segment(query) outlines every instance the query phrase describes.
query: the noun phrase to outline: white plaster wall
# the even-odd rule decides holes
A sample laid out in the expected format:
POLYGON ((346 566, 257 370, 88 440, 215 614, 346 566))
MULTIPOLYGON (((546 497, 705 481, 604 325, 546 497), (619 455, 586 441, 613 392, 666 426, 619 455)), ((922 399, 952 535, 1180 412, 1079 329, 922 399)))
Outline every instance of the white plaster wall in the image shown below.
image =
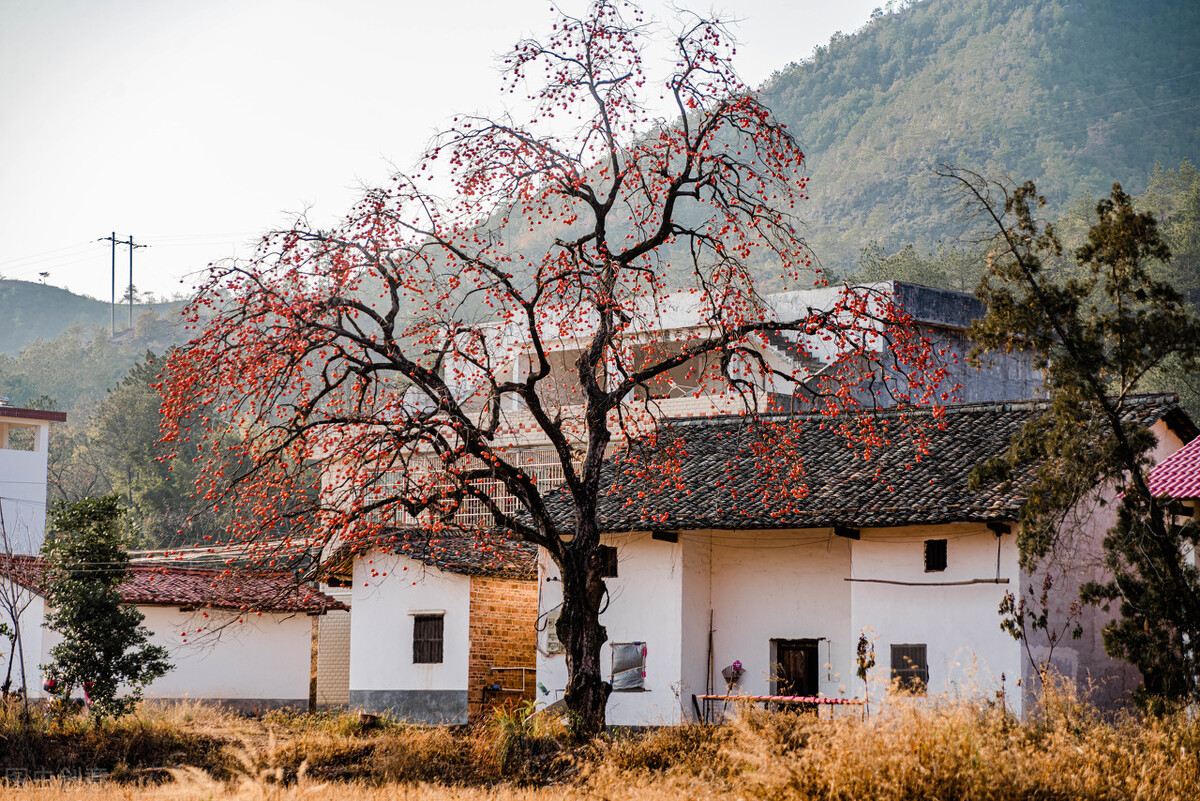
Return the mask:
MULTIPOLYGON (((143 625, 151 631, 150 643, 167 648, 173 669, 146 687, 144 696, 148 699, 275 699, 307 701, 309 694, 312 618, 304 614, 265 613, 242 618, 231 612, 209 609, 207 618, 199 611, 182 611, 176 606, 139 606, 138 611, 145 615, 143 625)), ((49 663, 49 650, 62 640, 57 633, 43 629, 41 663, 49 663)), ((40 677, 36 686, 38 696, 43 696, 40 677)))
MULTIPOLYGON (((828 529, 772 532, 708 532, 694 541, 688 533, 689 547, 704 547, 711 543, 713 628, 714 693, 720 694, 727 689, 719 671, 736 660, 742 661, 744 673, 732 692, 744 694, 768 694, 772 691, 771 639, 818 639, 820 694, 834 697, 848 690, 853 674, 850 603, 852 590, 844 578, 850 574, 850 541, 833 535, 828 529)), ((692 640, 686 660, 690 665, 706 662, 707 636, 701 641, 692 640)))
MULTIPOLYGON (((23 654, 25 674, 31 697, 40 697, 42 680, 39 665, 47 660, 42 625, 45 606, 42 597, 25 590, 20 597, 22 603, 29 602, 20 616, 20 622, 22 646, 17 655, 23 654)), ((3 660, 0 664, 0 684, 8 668, 10 656, 7 639, 2 639, 0 644, 3 648, 3 660)), ((15 691, 22 686, 21 668, 14 660, 11 686, 15 691)), ((7 619, 7 611, 0 612, 0 619, 12 626, 7 619)))
POLYGON ((863 686, 854 676, 853 649, 860 631, 874 639, 877 664, 869 680, 882 685, 890 680, 890 644, 926 643, 931 695, 949 692, 989 692, 1000 689, 1003 674, 1009 709, 1021 713, 1021 699, 1016 685, 1021 676, 1021 650, 1019 644, 1000 628, 999 605, 1006 591, 1019 592, 1018 554, 1013 534, 999 538, 982 524, 959 524, 947 526, 905 527, 890 529, 864 529, 861 540, 852 543, 852 578, 927 583, 997 578, 997 553, 999 544, 999 577, 1009 579, 1008 585, 995 583, 954 586, 904 586, 893 584, 850 582, 852 588, 848 680, 854 694, 861 697, 863 686), (947 539, 947 569, 942 572, 924 572, 924 540, 947 539))
MULTIPOLYGON (((641 641, 647 643, 645 690, 613 692, 607 705, 607 720, 610 725, 671 725, 681 722, 684 703, 690 708, 690 696, 680 695, 682 639, 681 631, 683 552, 681 544, 653 540, 648 533, 607 537, 605 542, 618 548, 618 577, 606 579, 610 601, 600 620, 607 630, 608 640, 601 653, 601 668, 607 673, 611 671, 612 643, 641 641)), ((540 699, 550 703, 562 697, 567 677, 565 656, 546 654, 547 631, 540 631, 538 641, 538 680, 550 691, 540 699)), ((539 557, 540 615, 559 607, 562 597, 557 568, 544 552, 539 557)))
MULTIPOLYGON (((692 695, 703 694, 708 682, 708 641, 712 609, 712 538, 693 535, 690 531, 681 535, 684 570, 682 592, 682 606, 680 696, 683 715, 686 720, 695 720, 697 705, 703 711, 703 704, 692 705, 692 695)), ((721 665, 713 665, 714 682, 721 687, 719 672, 721 665)))
MULTIPOLYGON (((302 613, 266 613, 242 617, 232 612, 209 610, 207 618, 202 611, 182 611, 176 606, 139 606, 144 626, 151 630, 150 643, 167 648, 173 669, 145 688, 146 699, 274 699, 307 701, 309 693, 312 618, 302 613)), ((40 665, 50 663, 49 650, 62 640, 61 636, 41 627, 44 617, 44 602, 39 596, 26 613, 31 628, 24 630, 31 697, 43 697, 40 665)))
POLYGON ((468 577, 439 571, 408 557, 373 550, 362 559, 355 558, 350 643, 350 690, 466 690, 468 685, 470 582, 468 577), (444 643, 443 662, 439 664, 414 664, 412 660, 413 614, 444 613, 444 643))
POLYGON ((537 698, 540 703, 548 705, 562 698, 567 680, 567 671, 565 655, 548 653, 548 639, 551 634, 551 616, 560 608, 562 600, 562 589, 559 570, 545 549, 539 547, 537 560, 539 589, 538 598, 536 677, 539 685, 537 698))
POLYGON ((303 613, 268 613, 240 616, 233 612, 209 609, 207 618, 202 612, 183 612, 176 606, 138 606, 145 618, 144 624, 154 632, 151 641, 168 649, 174 669, 147 687, 146 698, 282 699, 307 701, 309 694, 313 618, 303 613))
POLYGON ((25 420, 6 422, 0 413, 0 507, 4 528, 0 535, 0 550, 18 554, 35 554, 39 552, 44 536, 46 508, 46 486, 49 426, 48 422, 25 420), (34 430, 36 440, 32 451, 9 449, 6 444, 9 427, 14 431, 19 428, 34 430))

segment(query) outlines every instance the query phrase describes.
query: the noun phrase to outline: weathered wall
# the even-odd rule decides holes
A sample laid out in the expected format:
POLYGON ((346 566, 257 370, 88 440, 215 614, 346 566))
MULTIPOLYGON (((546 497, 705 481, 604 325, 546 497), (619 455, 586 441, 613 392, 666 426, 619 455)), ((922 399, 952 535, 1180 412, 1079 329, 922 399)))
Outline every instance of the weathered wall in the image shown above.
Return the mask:
POLYGON ((388 712, 398 718, 424 724, 463 724, 467 722, 468 662, 470 581, 466 576, 445 573, 404 556, 373 551, 364 558, 354 559, 349 692, 350 705, 371 712, 388 712), (413 618, 414 614, 443 614, 444 660, 436 664, 413 664, 413 618))
MULTIPOLYGON (((195 700, 219 702, 250 713, 281 707, 308 709, 312 618, 302 613, 266 613, 244 617, 223 610, 183 611, 173 606, 138 606, 145 619, 143 625, 151 631, 150 643, 167 648, 173 669, 147 687, 144 696, 149 700, 195 700)), ((38 628, 36 637, 25 636, 31 697, 45 697, 38 665, 50 662, 49 650, 62 640, 57 633, 38 628), (39 645, 37 658, 33 657, 33 645, 39 645)), ((44 604, 40 596, 29 609, 31 621, 39 628, 43 619, 44 604)))
MULTIPOLYGON (((771 641, 775 639, 818 639, 819 680, 820 694, 831 696, 842 694, 853 672, 846 659, 853 646, 850 639, 851 598, 850 585, 843 581, 851 569, 851 542, 826 530, 747 532, 706 532, 712 543, 712 578, 714 689, 718 694, 727 689, 719 671, 736 660, 741 661, 745 672, 732 691, 745 694, 769 694, 777 672, 772 664, 771 641)), ((696 642, 688 655, 689 661, 704 662, 704 653, 696 642)), ((695 544, 704 547, 704 538, 695 544)))
POLYGON ((478 719, 493 704, 529 700, 535 698, 537 592, 537 581, 478 577, 472 577, 470 585, 470 648, 468 664, 468 714, 471 721, 478 719), (484 690, 498 684, 504 691, 484 690), (492 668, 526 668, 526 671, 492 668), (519 692, 508 692, 519 688, 524 688, 519 692))
POLYGON ((4 526, 0 534, 0 553, 37 554, 44 539, 46 514, 48 441, 51 426, 48 422, 20 419, 5 420, 0 411, 0 518, 4 526), (9 446, 22 436, 32 440, 32 451, 9 446), (13 442, 8 439, 11 430, 13 442))
MULTIPOLYGON (((890 680, 890 644, 923 643, 927 646, 931 692, 995 693, 1003 673, 1010 709, 1021 711, 1015 688, 1021 673, 1019 645, 1000 629, 999 605, 1005 589, 1016 586, 1017 560, 1012 535, 1000 539, 983 525, 961 525, 862 530, 860 541, 836 537, 828 529, 767 532, 681 531, 679 543, 662 542, 642 533, 611 541, 619 545, 619 577, 607 580, 610 602, 601 619, 611 642, 643 641, 648 644, 645 691, 613 693, 607 705, 610 725, 664 725, 695 718, 692 696, 704 694, 709 677, 710 612, 712 647, 711 669, 713 693, 767 694, 773 690, 772 640, 817 639, 819 693, 828 696, 862 697, 863 686, 855 676, 855 649, 860 631, 866 631, 877 647, 877 666, 870 680, 881 686, 890 680), (924 540, 948 539, 947 571, 925 574, 924 540), (732 688, 727 688, 719 672, 737 659, 746 672, 732 688), (998 545, 1001 578, 1009 578, 1009 585, 995 583, 998 545), (979 579, 990 583, 945 585, 979 579)), ((557 701, 566 683, 565 657, 547 653, 547 631, 539 635, 538 678, 550 691, 542 700, 557 701)), ((541 555, 542 613, 552 612, 562 599, 553 563, 541 555)), ((601 659, 611 661, 611 649, 606 647, 601 659)))
MULTIPOLYGON (((648 533, 606 538, 606 542, 618 548, 618 577, 606 580, 609 600, 600 622, 607 628, 608 641, 601 652, 601 670, 612 671, 612 643, 643 642, 647 644, 644 690, 615 692, 610 697, 607 709, 608 723, 612 725, 671 725, 681 722, 684 703, 691 705, 679 692, 681 669, 682 544, 653 540, 648 533)), ((539 700, 549 703, 562 697, 567 675, 564 655, 547 653, 548 631, 541 631, 538 640, 538 679, 550 692, 539 700)), ((557 569, 543 551, 539 556, 539 576, 542 582, 541 612, 551 612, 559 607, 562 597, 557 569)))
POLYGON ((1018 584, 1017 551, 1013 534, 998 537, 982 524, 959 524, 943 526, 917 526, 888 529, 863 529, 861 540, 853 542, 852 591, 848 672, 844 674, 853 694, 861 697, 863 686, 854 676, 854 650, 860 631, 875 643, 877 664, 869 677, 873 692, 890 681, 890 645, 926 643, 930 694, 990 694, 1004 687, 1008 708, 1019 714, 1021 708, 1017 682, 1021 675, 1020 645, 1000 628, 999 606, 1006 591, 1016 592, 1018 584), (925 573, 924 544, 927 539, 947 539, 947 567, 941 572, 925 573), (975 581, 994 582, 952 585, 943 583, 975 581), (878 582, 907 582, 916 586, 878 582), (997 577, 1008 583, 994 583, 997 577))
MULTIPOLYGON (((1116 604, 1107 612, 1095 606, 1077 606, 1080 588, 1086 581, 1106 581, 1110 575, 1103 563, 1103 539, 1116 520, 1116 499, 1113 491, 1106 491, 1088 499, 1066 517, 1055 552, 1042 561, 1031 574, 1022 570, 1021 587, 1024 597, 1037 601, 1048 576, 1050 580, 1048 631, 1071 630, 1075 618, 1083 628, 1081 638, 1073 639, 1068 633, 1052 650, 1047 632, 1031 632, 1029 654, 1022 653, 1026 704, 1030 703, 1038 690, 1034 660, 1040 665, 1050 663, 1057 672, 1085 691, 1094 703, 1104 708, 1115 708, 1127 704, 1131 694, 1141 682, 1140 672, 1130 664, 1106 655, 1103 642, 1103 627, 1120 614, 1116 604)), ((1161 421, 1151 427, 1159 441, 1152 454, 1153 463, 1160 462, 1185 444, 1161 421)))

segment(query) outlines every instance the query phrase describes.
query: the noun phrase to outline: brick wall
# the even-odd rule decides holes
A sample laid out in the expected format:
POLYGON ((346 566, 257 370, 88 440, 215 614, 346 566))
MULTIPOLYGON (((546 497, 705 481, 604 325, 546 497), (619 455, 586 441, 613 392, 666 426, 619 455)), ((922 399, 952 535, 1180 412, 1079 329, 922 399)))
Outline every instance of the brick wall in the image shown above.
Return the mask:
POLYGON ((469 626, 470 642, 468 673, 468 709, 471 722, 481 719, 487 708, 497 703, 509 701, 514 703, 535 697, 537 581, 474 577, 471 581, 469 626), (498 683, 502 688, 520 688, 522 684, 522 670, 491 671, 492 667, 524 667, 524 692, 485 692, 485 688, 498 683))
MULTIPOLYGON (((318 708, 347 706, 349 702, 350 620, 350 611, 331 611, 316 618, 317 634, 317 645, 315 701, 318 708)), ((352 600, 352 589, 321 586, 322 592, 349 605, 352 600)))

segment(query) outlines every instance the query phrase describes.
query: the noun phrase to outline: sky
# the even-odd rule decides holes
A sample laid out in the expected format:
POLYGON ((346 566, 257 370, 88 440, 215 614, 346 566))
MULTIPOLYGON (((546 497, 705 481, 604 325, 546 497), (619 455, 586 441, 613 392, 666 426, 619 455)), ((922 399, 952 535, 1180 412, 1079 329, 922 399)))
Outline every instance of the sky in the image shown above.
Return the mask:
MULTIPOLYGON (((0 277, 42 282, 108 300, 112 283, 109 235, 136 243, 133 284, 159 298, 189 291, 199 271, 212 260, 248 256, 257 237, 305 212, 315 224, 332 224, 351 207, 363 190, 414 164, 433 135, 459 113, 499 113, 507 108, 498 93, 500 58, 520 37, 545 34, 555 15, 548 0, 391 0, 0 0, 0 277)), ((741 0, 691 8, 733 18, 738 45, 737 68, 748 85, 758 86, 776 70, 807 57, 836 31, 849 33, 861 27, 881 0, 741 0)), ((116 255, 118 298, 128 283, 128 248, 119 247, 116 255)), ((653 0, 643 5, 650 17, 671 19, 670 3, 653 0)), ((582 0, 562 0, 558 7, 577 16, 586 8, 582 0)))

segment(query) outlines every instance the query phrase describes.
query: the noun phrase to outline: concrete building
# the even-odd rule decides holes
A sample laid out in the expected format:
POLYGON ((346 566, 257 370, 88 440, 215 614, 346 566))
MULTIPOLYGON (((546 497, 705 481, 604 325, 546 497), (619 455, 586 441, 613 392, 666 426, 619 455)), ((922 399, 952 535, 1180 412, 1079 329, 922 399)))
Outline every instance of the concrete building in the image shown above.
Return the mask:
POLYGON ((39 552, 45 533, 48 449, 51 423, 66 421, 66 413, 13 407, 7 404, 7 399, 0 399, 0 553, 17 554, 35 554, 39 552))

